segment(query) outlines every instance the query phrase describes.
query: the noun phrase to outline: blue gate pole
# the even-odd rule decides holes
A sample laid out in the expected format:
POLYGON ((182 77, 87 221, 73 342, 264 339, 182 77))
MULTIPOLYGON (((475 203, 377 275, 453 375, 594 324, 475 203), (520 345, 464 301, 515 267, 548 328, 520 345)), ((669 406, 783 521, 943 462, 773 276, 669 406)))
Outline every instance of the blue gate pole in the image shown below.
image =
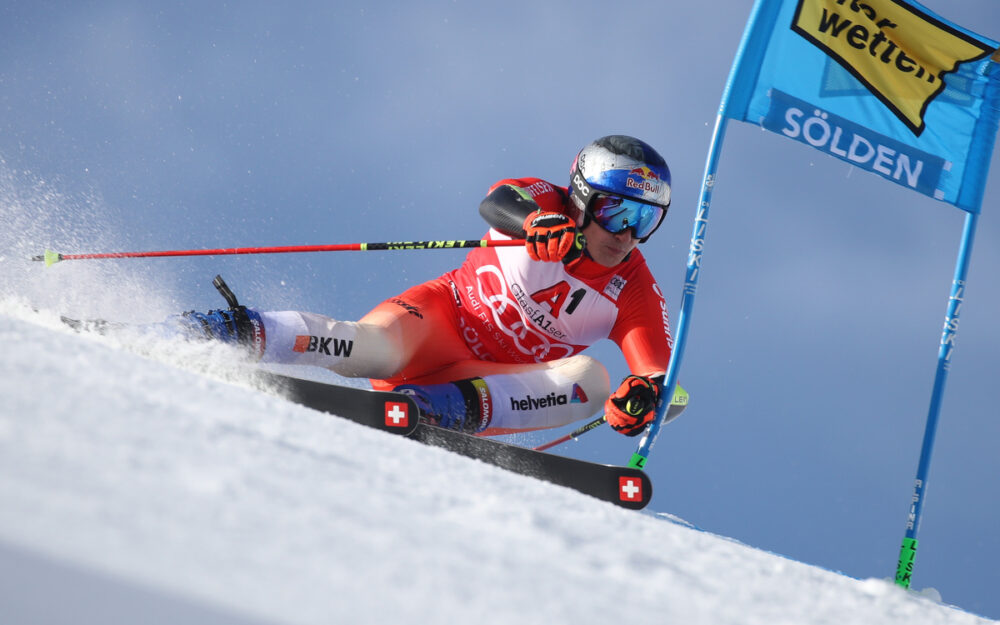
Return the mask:
POLYGON ((977 222, 979 214, 970 212, 966 216, 964 231, 957 262, 939 350, 937 367, 910 509, 895 576, 896 585, 906 588, 910 586, 918 543, 917 536, 925 499, 928 476, 945 384, 950 365, 959 323, 959 318, 965 295, 966 281, 977 222))
POLYGON ((689 321, 696 293, 709 216, 709 212, 721 150, 728 122, 723 106, 723 111, 718 115, 706 164, 699 205, 694 224, 690 247, 680 313, 674 344, 664 383, 664 388, 657 405, 657 414, 641 440, 629 463, 634 468, 644 468, 652 447, 662 425, 664 416, 676 389, 678 375, 686 343, 689 321))
MULTIPOLYGON (((657 437, 676 389, 678 374, 684 353, 704 248, 712 195, 717 177, 717 170, 731 109, 745 105, 744 100, 752 90, 753 76, 760 66, 760 60, 770 36, 757 31, 758 23, 766 24, 774 21, 782 5, 782 0, 756 0, 751 12, 725 86, 707 158, 699 202, 693 229, 679 319, 673 348, 655 418, 641 440, 629 463, 631 467, 643 469, 657 437)), ((770 29, 764 28, 763 33, 770 29)))

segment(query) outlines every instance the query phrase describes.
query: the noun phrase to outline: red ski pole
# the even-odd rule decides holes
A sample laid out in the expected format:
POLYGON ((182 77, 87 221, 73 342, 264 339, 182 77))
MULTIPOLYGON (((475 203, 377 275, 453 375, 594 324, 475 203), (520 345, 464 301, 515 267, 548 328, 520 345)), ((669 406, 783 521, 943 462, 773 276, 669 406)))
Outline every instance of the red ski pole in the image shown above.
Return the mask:
POLYGON ((133 252, 92 253, 84 254, 63 254, 47 250, 44 254, 31 257, 33 261, 44 261, 47 266, 66 260, 162 257, 257 254, 317 252, 399 250, 450 249, 484 247, 499 247, 524 245, 524 240, 484 240, 442 240, 318 245, 206 249, 133 252))
MULTIPOLYGON (((535 451, 543 451, 555 446, 576 438, 587 432, 595 429, 606 422, 606 416, 602 415, 596 419, 561 437, 533 448, 535 451)), ((688 404, 689 398, 687 391, 682 388, 678 385, 672 402, 668 407, 664 422, 665 423, 677 417, 684 411, 688 404)))
POLYGON ((584 425, 570 433, 549 442, 532 448, 537 451, 543 451, 567 441, 575 439, 583 434, 596 428, 605 423, 606 419, 602 414, 600 417, 584 425))

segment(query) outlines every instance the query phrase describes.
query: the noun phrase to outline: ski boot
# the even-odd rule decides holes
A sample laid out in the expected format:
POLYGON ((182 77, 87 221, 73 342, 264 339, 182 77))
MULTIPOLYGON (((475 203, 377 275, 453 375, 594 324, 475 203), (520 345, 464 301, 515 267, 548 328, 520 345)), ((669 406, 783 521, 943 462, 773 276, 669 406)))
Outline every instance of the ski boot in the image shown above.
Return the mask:
POLYGON ((489 390, 483 378, 472 378, 448 383, 431 385, 415 385, 409 384, 397 386, 392 390, 412 396, 420 409, 422 422, 439 427, 471 433, 482 432, 488 427, 492 419, 492 403, 489 390))

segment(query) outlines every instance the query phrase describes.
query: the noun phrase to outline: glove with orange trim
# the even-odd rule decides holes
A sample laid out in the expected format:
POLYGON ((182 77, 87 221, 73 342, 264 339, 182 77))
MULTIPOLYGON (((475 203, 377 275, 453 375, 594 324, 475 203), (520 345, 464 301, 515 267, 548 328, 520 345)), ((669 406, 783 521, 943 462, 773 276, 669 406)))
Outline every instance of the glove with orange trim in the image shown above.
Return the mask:
POLYGON ((660 385, 653 379, 643 376, 629 375, 623 381, 616 391, 609 397, 604 406, 606 420, 613 429, 627 436, 636 436, 642 432, 647 424, 653 420, 658 397, 660 392, 660 385))
POLYGON ((537 211, 528 215, 524 222, 523 227, 526 234, 526 249, 530 258, 537 261, 560 261, 567 263, 581 255, 583 247, 582 238, 577 236, 577 229, 574 221, 567 216, 556 212, 547 212, 537 211))

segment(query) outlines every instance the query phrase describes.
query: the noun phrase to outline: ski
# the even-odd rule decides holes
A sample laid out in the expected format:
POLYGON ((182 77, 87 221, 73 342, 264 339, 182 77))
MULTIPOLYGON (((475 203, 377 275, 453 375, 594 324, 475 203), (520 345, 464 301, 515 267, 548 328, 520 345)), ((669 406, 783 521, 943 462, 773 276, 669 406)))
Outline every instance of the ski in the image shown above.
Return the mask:
POLYGON ((265 384, 268 389, 292 402, 317 410, 338 416, 369 427, 396 434, 408 436, 414 433, 419 424, 419 410, 411 397, 401 393, 364 389, 314 381, 267 372, 256 372, 254 378, 265 384))
POLYGON ((506 470, 570 488, 602 500, 630 509, 642 509, 648 504, 652 495, 652 485, 647 475, 640 469, 591 462, 539 451, 421 423, 418 409, 411 397, 405 394, 344 386, 307 380, 261 371, 257 377, 277 393, 293 402, 381 430, 407 436, 419 442, 492 464, 506 470))
POLYGON ((591 462, 535 450, 442 428, 421 424, 411 437, 421 442, 489 463, 509 471, 573 489, 584 494, 633 510, 643 509, 649 502, 652 495, 652 484, 648 476, 641 469, 591 462))

